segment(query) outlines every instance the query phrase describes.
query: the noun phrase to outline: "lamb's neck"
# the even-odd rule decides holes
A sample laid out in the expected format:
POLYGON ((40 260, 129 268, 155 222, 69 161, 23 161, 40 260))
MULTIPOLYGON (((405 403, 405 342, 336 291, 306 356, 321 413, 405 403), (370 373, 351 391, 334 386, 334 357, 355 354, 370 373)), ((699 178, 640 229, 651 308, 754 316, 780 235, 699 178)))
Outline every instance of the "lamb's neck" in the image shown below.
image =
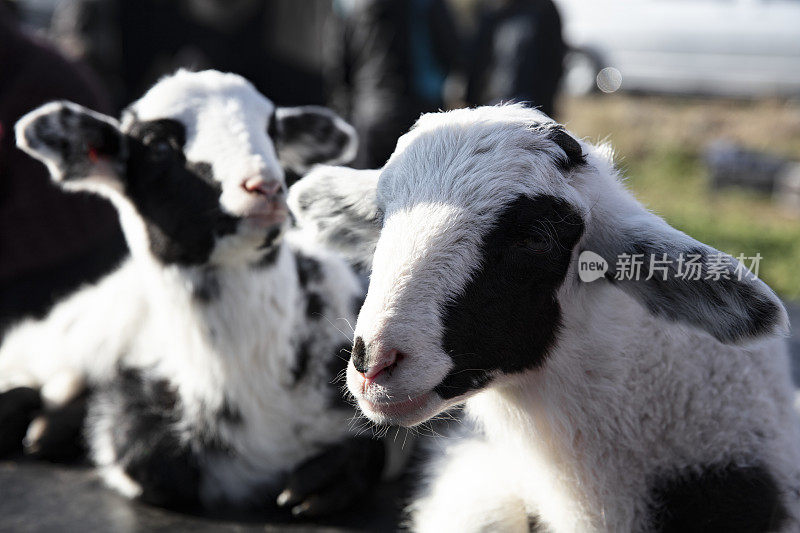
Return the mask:
POLYGON ((246 372, 279 375, 285 366, 291 330, 286 324, 292 321, 296 307, 297 276, 291 252, 286 244, 281 244, 275 262, 267 266, 211 267, 194 267, 164 266, 151 261, 140 262, 149 308, 149 328, 160 341, 162 350, 155 357, 158 364, 186 389, 198 389, 191 394, 203 394, 214 388, 224 387, 223 380, 247 379, 246 372), (202 380, 217 380, 202 384, 202 380))
POLYGON ((467 410, 494 443, 522 461, 519 471, 531 473, 520 480, 522 494, 532 495, 537 502, 559 502, 550 508, 571 510, 562 516, 551 517, 558 530, 569 531, 609 530, 610 524, 629 529, 635 518, 636 502, 626 509, 624 505, 613 506, 618 516, 611 516, 606 512, 609 493, 618 499, 625 499, 624 486, 634 492, 629 481, 619 479, 632 469, 625 469, 626 461, 635 461, 636 435, 627 430, 636 414, 624 409, 625 382, 634 363, 625 355, 623 345, 628 340, 613 336, 593 336, 591 325, 565 323, 569 341, 559 342, 541 368, 508 377, 468 401, 467 410))
POLYGON ((244 308, 263 309, 264 302, 248 296, 259 286, 272 286, 291 285, 296 277, 294 269, 287 263, 291 260, 287 245, 279 242, 275 254, 275 261, 267 265, 249 264, 184 266, 180 265, 164 265, 148 254, 143 256, 134 253, 132 259, 141 273, 150 300, 160 300, 164 307, 173 311, 189 310, 202 311, 202 315, 212 314, 221 308, 226 310, 232 303, 244 308))
POLYGON ((596 426, 600 423, 599 414, 613 417, 614 402, 610 402, 608 397, 616 387, 617 378, 611 369, 601 369, 596 366, 592 369, 581 368, 574 372, 563 372, 551 368, 534 370, 521 374, 507 377, 468 401, 467 406, 470 415, 475 417, 488 436, 515 446, 531 450, 538 454, 550 456, 554 463, 565 461, 573 462, 588 452, 584 436, 589 435, 596 440, 600 434, 596 426))
POLYGON ((600 531, 627 530, 608 526, 614 524, 632 525, 633 508, 628 516, 606 516, 603 510, 608 506, 607 497, 617 484, 619 476, 624 474, 617 459, 606 456, 607 452, 614 449, 614 442, 597 443, 597 439, 606 439, 608 428, 599 428, 596 423, 600 414, 593 408, 576 400, 574 395, 592 394, 585 383, 576 384, 579 388, 571 388, 570 380, 545 383, 541 377, 530 374, 485 391, 467 402, 467 411, 501 455, 513 458, 519 473, 516 490, 531 511, 541 513, 547 525, 557 531, 600 531))

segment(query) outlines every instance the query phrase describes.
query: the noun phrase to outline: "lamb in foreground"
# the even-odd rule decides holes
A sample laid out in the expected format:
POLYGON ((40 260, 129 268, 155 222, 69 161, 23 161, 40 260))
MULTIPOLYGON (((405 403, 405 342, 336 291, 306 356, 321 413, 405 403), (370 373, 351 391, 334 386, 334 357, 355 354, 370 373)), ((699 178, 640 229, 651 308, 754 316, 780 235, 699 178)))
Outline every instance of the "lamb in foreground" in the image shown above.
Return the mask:
POLYGON ((786 349, 787 313, 775 294, 736 260, 678 231, 644 208, 624 187, 608 148, 580 141, 538 111, 514 105, 424 115, 399 141, 397 149, 381 172, 320 167, 292 190, 289 202, 308 231, 372 268, 368 295, 358 317, 347 385, 366 416, 380 424, 417 425, 456 404, 466 403, 470 437, 454 440, 429 467, 427 484, 410 508, 411 524, 416 531, 529 531, 575 532, 680 531, 800 531, 800 436, 786 349))
POLYGON ((91 455, 105 481, 126 495, 164 506, 235 504, 269 507, 275 500, 299 514, 318 514, 337 509, 359 498, 379 478, 384 459, 381 443, 347 434, 352 408, 341 400, 335 378, 345 367, 351 338, 344 334, 364 296, 359 278, 345 261, 289 228, 283 165, 299 172, 314 162, 344 162, 354 154, 355 138, 351 127, 324 108, 278 108, 239 76, 211 71, 195 73, 181 71, 164 79, 122 113, 121 122, 65 101, 48 104, 23 117, 16 126, 18 146, 47 165, 56 184, 68 190, 93 192, 109 199, 118 210, 132 256, 113 273, 60 302, 45 319, 24 321, 7 334, 0 349, 0 420, 4 446, 18 447, 26 431, 26 448, 45 456, 63 441, 68 408, 88 393, 87 437, 91 455), (44 414, 27 424, 44 403, 44 414))

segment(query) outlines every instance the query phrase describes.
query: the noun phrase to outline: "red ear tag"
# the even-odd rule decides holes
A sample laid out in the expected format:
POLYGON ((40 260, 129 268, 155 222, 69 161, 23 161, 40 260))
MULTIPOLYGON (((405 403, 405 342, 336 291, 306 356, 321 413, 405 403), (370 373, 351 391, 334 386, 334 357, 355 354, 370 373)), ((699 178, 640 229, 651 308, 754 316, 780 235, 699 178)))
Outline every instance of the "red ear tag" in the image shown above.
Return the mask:
POLYGON ((99 157, 97 150, 93 147, 89 147, 88 153, 88 157, 89 159, 92 163, 96 163, 98 161, 99 157))

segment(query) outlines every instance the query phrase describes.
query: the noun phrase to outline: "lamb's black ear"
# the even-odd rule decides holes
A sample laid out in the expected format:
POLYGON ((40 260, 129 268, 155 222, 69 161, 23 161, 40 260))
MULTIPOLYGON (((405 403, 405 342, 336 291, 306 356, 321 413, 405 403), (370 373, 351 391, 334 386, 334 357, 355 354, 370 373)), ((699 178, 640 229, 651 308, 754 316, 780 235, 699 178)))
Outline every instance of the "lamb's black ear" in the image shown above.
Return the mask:
POLYGON ((637 204, 624 206, 612 213, 595 212, 593 228, 581 250, 595 252, 608 261, 606 279, 639 301, 651 314, 676 322, 688 324, 705 330, 721 342, 738 343, 771 335, 788 333, 788 316, 782 303, 771 289, 734 258, 700 242, 673 228, 637 204))
POLYGON ((376 190, 380 170, 357 170, 344 167, 318 166, 289 189, 288 204, 300 227, 315 234, 315 240, 324 243, 341 254, 352 263, 368 271, 371 267, 372 258, 382 225, 382 216, 376 202, 376 190))
POLYGON ((67 189, 87 189, 102 192, 104 188, 120 188, 120 177, 124 171, 127 147, 124 138, 115 119, 70 102, 52 102, 38 108, 19 119, 15 127, 17 146, 46 165, 54 181, 67 189))
POLYGON ((301 175, 315 164, 342 164, 350 162, 355 156, 358 144, 355 129, 329 109, 317 106, 278 107, 270 127, 270 134, 276 147, 278 158, 284 166, 301 175))
POLYGON ((564 153, 565 157, 559 161, 564 170, 569 170, 576 166, 582 165, 586 163, 585 155, 583 154, 583 150, 579 142, 566 131, 564 127, 558 124, 553 123, 545 126, 546 137, 557 145, 564 153))

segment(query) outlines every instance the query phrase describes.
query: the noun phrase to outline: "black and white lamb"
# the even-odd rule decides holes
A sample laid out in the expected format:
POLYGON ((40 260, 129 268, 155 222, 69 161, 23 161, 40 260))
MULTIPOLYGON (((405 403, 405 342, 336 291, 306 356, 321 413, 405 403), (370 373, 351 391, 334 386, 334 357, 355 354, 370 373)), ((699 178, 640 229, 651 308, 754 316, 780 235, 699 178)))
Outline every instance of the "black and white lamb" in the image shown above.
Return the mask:
MULTIPOLYGON (((52 414, 89 388, 87 438, 91 456, 105 481, 127 496, 169 506, 230 504, 265 505, 275 501, 301 515, 327 512, 358 498, 379 475, 384 461, 382 444, 347 434, 352 410, 340 397, 335 377, 344 370, 351 341, 348 322, 354 319, 365 292, 358 276, 345 261, 289 228, 283 165, 296 170, 323 161, 344 162, 353 155, 356 141, 352 128, 324 107, 280 108, 257 92, 246 80, 230 73, 181 71, 164 79, 122 113, 121 122, 68 102, 49 103, 20 119, 16 128, 18 146, 48 166, 54 181, 67 190, 94 192, 109 199, 118 210, 132 256, 117 271, 61 301, 42 321, 24 321, 6 335, 0 352, 0 413, 6 413, 5 439, 27 405, 33 411, 41 401, 52 414)), ((28 446, 34 448, 48 439, 45 416, 28 427, 28 446)), ((49 416, 54 428, 60 423, 57 415, 49 416)))
POLYGON ((737 261, 676 230, 645 209, 623 186, 608 149, 579 141, 538 111, 514 105, 424 115, 398 145, 382 172, 320 167, 291 191, 289 205, 297 210, 298 223, 366 264, 374 250, 369 292, 359 315, 347 381, 363 412, 375 422, 413 426, 463 401, 474 429, 467 438, 455 439, 430 466, 429 482, 410 508, 412 527, 419 531, 547 531, 560 532, 699 531, 800 532, 800 434, 785 343, 788 316, 776 295, 737 261), (608 263, 608 272, 589 282, 603 266, 598 255, 608 263), (640 277, 625 265, 640 263, 640 277))

